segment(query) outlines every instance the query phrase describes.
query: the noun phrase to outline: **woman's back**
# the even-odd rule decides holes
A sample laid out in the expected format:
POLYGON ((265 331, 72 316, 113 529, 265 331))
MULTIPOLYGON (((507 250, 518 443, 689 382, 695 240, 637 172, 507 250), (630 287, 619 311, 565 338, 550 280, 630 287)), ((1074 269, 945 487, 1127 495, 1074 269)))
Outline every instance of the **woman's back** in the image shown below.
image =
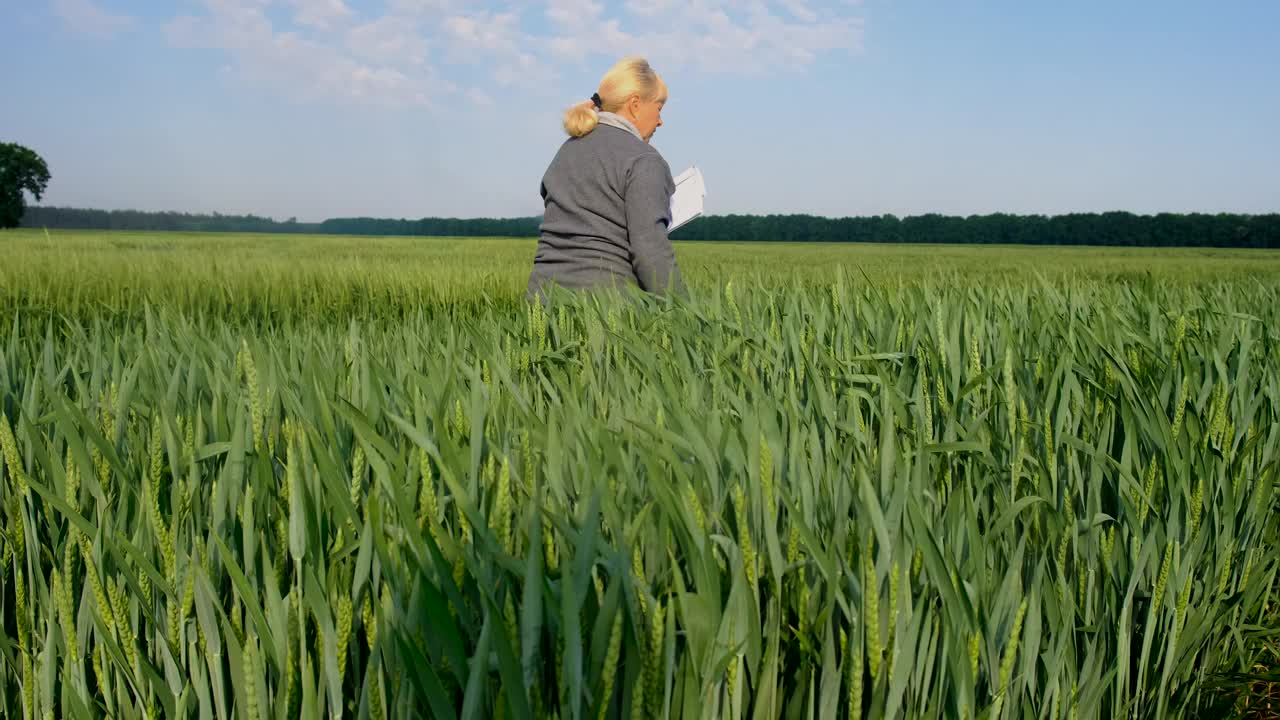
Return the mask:
POLYGON ((535 296, 549 283, 572 289, 629 286, 655 293, 684 291, 667 231, 671 221, 670 202, 675 186, 668 164, 648 141, 661 122, 660 110, 666 99, 665 85, 642 59, 625 59, 607 73, 593 101, 571 108, 564 123, 571 137, 563 143, 543 176, 540 192, 544 202, 544 217, 528 289, 535 296))
POLYGON ((675 188, 668 164, 654 148, 626 130, 604 124, 582 138, 570 138, 561 147, 542 179, 541 193, 545 208, 540 240, 530 281, 532 289, 548 280, 573 289, 616 284, 665 286, 675 261, 665 231, 670 222, 670 197, 675 188))

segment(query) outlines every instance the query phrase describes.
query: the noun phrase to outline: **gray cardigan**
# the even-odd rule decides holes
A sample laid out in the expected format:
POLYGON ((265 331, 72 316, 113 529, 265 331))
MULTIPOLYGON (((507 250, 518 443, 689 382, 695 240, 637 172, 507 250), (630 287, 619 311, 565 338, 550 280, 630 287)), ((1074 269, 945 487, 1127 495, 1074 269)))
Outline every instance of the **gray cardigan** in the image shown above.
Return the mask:
POLYGON ((586 136, 565 140, 546 171, 540 187, 545 209, 528 290, 533 297, 549 282, 572 290, 614 285, 636 287, 657 294, 671 291, 683 294, 685 290, 667 233, 674 182, 668 165, 657 150, 642 140, 632 124, 614 114, 601 112, 601 124, 586 136))

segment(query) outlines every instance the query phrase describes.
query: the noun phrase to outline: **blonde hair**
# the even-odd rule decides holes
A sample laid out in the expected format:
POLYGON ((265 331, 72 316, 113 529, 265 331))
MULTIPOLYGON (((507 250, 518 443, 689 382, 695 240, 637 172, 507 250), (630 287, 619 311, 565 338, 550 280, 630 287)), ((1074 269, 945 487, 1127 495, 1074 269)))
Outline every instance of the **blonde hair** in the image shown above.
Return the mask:
MULTIPOLYGON (((601 79, 597 93, 601 100, 601 110, 612 112, 618 111, 633 94, 646 101, 665 101, 667 97, 667 85, 643 57, 626 57, 615 64, 601 79)), ((599 121, 598 112, 592 100, 571 106, 565 113, 563 123, 565 131, 572 137, 582 137, 594 130, 599 121)))

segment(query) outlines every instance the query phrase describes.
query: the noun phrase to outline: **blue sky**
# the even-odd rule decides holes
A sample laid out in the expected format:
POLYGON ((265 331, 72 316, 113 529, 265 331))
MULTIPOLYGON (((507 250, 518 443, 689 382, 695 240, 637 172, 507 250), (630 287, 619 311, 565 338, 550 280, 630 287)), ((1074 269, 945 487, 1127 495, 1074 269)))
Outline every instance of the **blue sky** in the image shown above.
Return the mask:
POLYGON ((590 95, 604 70, 623 54, 645 54, 669 82, 671 97, 654 142, 676 172, 696 163, 706 177, 708 213, 812 213, 826 215, 1086 211, 1277 212, 1280 204, 1280 3, 1271 0, 1209 2, 818 0, 569 0, 482 2, 455 0, 51 0, 0 5, 0 61, 7 74, 0 109, 0 140, 31 146, 48 161, 52 175, 44 205, 256 214, 309 221, 332 217, 513 216, 539 214, 538 180, 564 136, 558 122, 564 107, 590 95))

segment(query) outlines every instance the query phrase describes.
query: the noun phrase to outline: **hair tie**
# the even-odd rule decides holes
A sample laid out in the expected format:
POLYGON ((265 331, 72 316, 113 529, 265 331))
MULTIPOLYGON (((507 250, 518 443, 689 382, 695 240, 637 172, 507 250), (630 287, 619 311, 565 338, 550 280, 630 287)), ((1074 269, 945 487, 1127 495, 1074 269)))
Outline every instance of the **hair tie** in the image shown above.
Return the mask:
POLYGON ((597 110, 602 110, 603 106, 602 101, 598 93, 592 93, 591 100, 597 110))

